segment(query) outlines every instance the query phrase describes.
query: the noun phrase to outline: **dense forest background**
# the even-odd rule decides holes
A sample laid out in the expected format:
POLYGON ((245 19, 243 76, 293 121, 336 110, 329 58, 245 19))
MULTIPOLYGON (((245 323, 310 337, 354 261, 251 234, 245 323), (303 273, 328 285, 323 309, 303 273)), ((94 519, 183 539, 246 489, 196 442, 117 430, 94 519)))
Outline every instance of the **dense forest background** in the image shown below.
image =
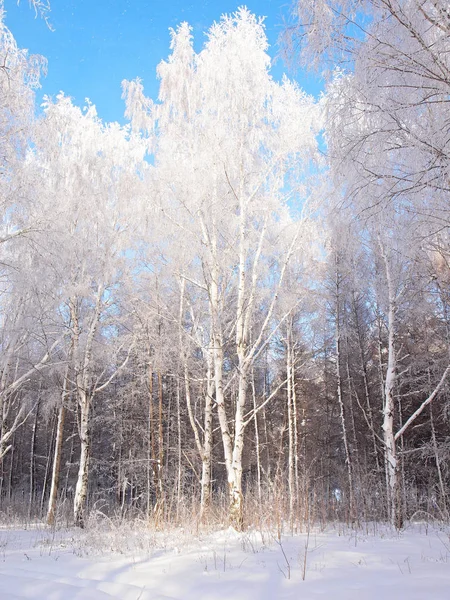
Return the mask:
POLYGON ((64 94, 48 100, 37 117, 34 94, 46 61, 21 50, 0 18, 0 400, 0 509, 3 515, 73 520, 81 526, 98 513, 150 519, 158 526, 168 522, 230 522, 239 529, 251 523, 288 524, 292 529, 316 520, 388 520, 397 527, 417 513, 448 520, 449 502, 450 240, 449 236, 450 146, 450 12, 443 0, 310 0, 296 4, 283 36, 284 53, 292 63, 320 69, 328 84, 320 100, 306 95, 293 81, 272 79, 263 21, 243 7, 212 25, 202 51, 194 52, 190 27, 184 22, 172 35, 169 57, 158 66, 159 98, 147 99, 140 81, 122 82, 128 126, 102 122, 92 104, 77 108, 64 94))

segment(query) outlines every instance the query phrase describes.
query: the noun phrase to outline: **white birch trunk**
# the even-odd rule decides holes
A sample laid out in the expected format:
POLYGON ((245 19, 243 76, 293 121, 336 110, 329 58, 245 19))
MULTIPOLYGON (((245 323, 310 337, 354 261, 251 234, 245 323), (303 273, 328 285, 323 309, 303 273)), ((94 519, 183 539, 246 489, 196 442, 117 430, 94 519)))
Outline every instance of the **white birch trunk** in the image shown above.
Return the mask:
POLYGON ((93 347, 102 312, 102 297, 105 289, 102 284, 98 284, 94 307, 83 353, 80 348, 80 329, 75 301, 71 303, 73 330, 73 352, 75 368, 75 384, 79 415, 80 459, 74 501, 74 519, 77 526, 84 527, 84 519, 85 507, 87 496, 91 439, 91 409, 94 398, 97 393, 107 388, 120 371, 125 367, 129 359, 133 344, 129 348, 127 355, 123 362, 117 366, 109 378, 101 384, 98 378, 95 382, 92 371, 92 363, 93 347))
POLYGON ((229 515, 231 525, 240 531, 243 526, 243 506, 242 483, 242 476, 243 470, 242 461, 244 445, 244 435, 245 431, 244 418, 244 411, 246 400, 246 393, 248 381, 248 376, 246 367, 240 359, 239 364, 240 371, 239 374, 238 395, 237 399, 234 423, 235 427, 235 432, 233 449, 231 470, 228 476, 230 500, 229 515))
POLYGON ((294 406, 293 389, 294 380, 293 367, 292 336, 292 322, 291 319, 287 327, 286 348, 287 391, 288 425, 288 477, 289 499, 289 519, 291 531, 293 532, 294 526, 294 515, 296 499, 295 494, 296 489, 295 466, 295 454, 294 415, 293 404, 294 406))
POLYGON ((64 379, 63 397, 58 412, 58 419, 54 452, 54 457, 52 471, 50 491, 47 514, 47 525, 53 525, 55 521, 59 483, 61 464, 63 437, 65 418, 65 396, 67 388, 67 373, 64 379))
POLYGON ((256 400, 256 393, 254 380, 254 376, 252 373, 252 395, 254 416, 253 417, 254 421, 255 441, 256 464, 257 468, 257 480, 258 498, 260 505, 262 502, 262 497, 261 474, 261 458, 260 441, 260 437, 258 421, 258 416, 256 412, 257 407, 256 400))
POLYGON ((297 401, 296 384, 295 367, 296 361, 294 352, 292 349, 292 367, 291 371, 292 381, 292 413, 294 445, 293 449, 294 459, 294 475, 295 487, 296 509, 298 514, 298 507, 300 491, 299 476, 299 446, 298 423, 298 414, 297 401))
MULTIPOLYGON (((76 383, 76 391, 80 417, 79 426, 80 450, 80 460, 74 499, 74 521, 77 526, 84 527, 84 516, 88 485, 90 440, 90 412, 93 393, 91 377, 91 364, 94 338, 98 327, 101 309, 102 286, 98 285, 95 307, 87 337, 86 343, 81 364, 77 364, 75 377, 76 383)), ((80 356, 79 339, 80 332, 77 312, 75 303, 72 303, 72 319, 74 331, 73 337, 74 345, 74 357, 80 356)))
POLYGON ((223 446, 225 463, 229 485, 231 476, 232 462, 232 442, 228 424, 228 420, 226 412, 223 379, 223 339, 220 318, 220 307, 218 282, 219 278, 219 272, 217 264, 217 249, 215 240, 213 240, 212 251, 213 257, 213 262, 211 271, 210 298, 211 334, 213 350, 215 397, 223 446))
MULTIPOLYGON (((212 424, 212 407, 214 391, 213 364, 213 354, 210 347, 205 350, 207 367, 204 413, 203 441, 201 438, 199 428, 195 419, 192 408, 188 366, 183 335, 183 318, 185 287, 185 281, 182 277, 181 284, 179 321, 180 343, 180 349, 183 365, 185 389, 185 395, 189 419, 194 435, 195 442, 202 462, 201 487, 200 520, 202 520, 205 516, 209 507, 211 498, 212 444, 213 437, 212 424)), ((203 342, 200 338, 198 342, 201 347, 203 342)))
MULTIPOLYGON (((446 500, 446 493, 444 481, 438 449, 433 415, 432 404, 430 404, 430 409, 431 437, 435 460, 436 467, 438 475, 439 487, 443 510, 444 516, 448 518, 448 512, 446 500)), ((429 372, 428 374, 429 378, 430 378, 429 372)))
POLYGON ((340 323, 341 317, 340 312, 341 290, 341 277, 338 266, 338 258, 336 254, 335 291, 335 337, 336 359, 336 371, 337 393, 341 426, 342 439, 344 447, 349 490, 349 503, 350 519, 354 520, 354 499, 353 478, 352 463, 349 445, 343 398, 343 393, 341 371, 341 328, 340 323))
POLYGON ((354 316, 356 324, 356 330, 358 338, 358 345, 360 364, 362 373, 364 388, 365 402, 366 408, 365 412, 367 416, 367 423, 371 433, 373 450, 377 471, 380 471, 378 452, 375 433, 375 429, 373 419, 373 414, 370 396, 370 392, 365 355, 361 331, 361 326, 354 292, 353 294, 352 300, 354 316))
POLYGON ((32 429, 32 433, 30 447, 30 461, 29 470, 30 477, 29 498, 29 502, 28 517, 30 520, 32 513, 32 507, 34 502, 35 490, 35 462, 36 440, 37 427, 39 414, 40 402, 40 394, 41 390, 39 388, 39 397, 36 406, 36 410, 33 423, 32 429))
MULTIPOLYGON (((248 333, 252 308, 252 296, 254 292, 253 285, 246 298, 246 204, 242 196, 243 192, 240 189, 239 200, 240 209, 239 224, 239 255, 238 278, 238 293, 236 311, 236 351, 238 359, 238 393, 235 410, 234 423, 234 439, 231 470, 228 475, 230 502, 229 513, 230 522, 237 530, 241 530, 243 526, 242 463, 244 444, 244 434, 245 430, 244 419, 248 381, 248 363, 246 354, 248 341, 248 333)), ((253 265, 253 274, 255 274, 257 256, 253 265)))
POLYGON ((206 393, 204 413, 204 437, 202 461, 201 496, 201 519, 206 514, 211 502, 211 484, 212 462, 213 427, 213 417, 212 408, 214 383, 212 371, 212 359, 208 350, 207 388, 206 393))
POLYGON ((400 503, 400 494, 399 475, 396 444, 394 431, 395 391, 397 362, 395 346, 395 333, 396 301, 389 260, 383 248, 380 250, 384 261, 388 292, 388 359, 384 384, 383 431, 388 499, 389 513, 389 519, 392 526, 398 528, 402 527, 402 519, 400 503))
POLYGON ((84 527, 85 523, 85 509, 88 487, 89 463, 89 456, 91 439, 90 432, 90 406, 89 399, 85 396, 81 395, 80 402, 80 428, 79 432, 80 440, 80 459, 74 499, 74 521, 77 526, 84 527))
MULTIPOLYGON (((47 513, 47 524, 53 525, 55 521, 60 474, 63 439, 65 421, 66 405, 66 401, 69 394, 69 373, 72 365, 74 345, 74 341, 72 339, 68 355, 68 363, 66 367, 64 375, 63 386, 58 414, 58 421, 56 431, 56 436, 53 461, 50 490, 47 513)), ((75 313, 75 306, 71 302, 71 318, 75 313)), ((75 321, 76 328, 77 342, 78 344, 78 322, 75 321)))

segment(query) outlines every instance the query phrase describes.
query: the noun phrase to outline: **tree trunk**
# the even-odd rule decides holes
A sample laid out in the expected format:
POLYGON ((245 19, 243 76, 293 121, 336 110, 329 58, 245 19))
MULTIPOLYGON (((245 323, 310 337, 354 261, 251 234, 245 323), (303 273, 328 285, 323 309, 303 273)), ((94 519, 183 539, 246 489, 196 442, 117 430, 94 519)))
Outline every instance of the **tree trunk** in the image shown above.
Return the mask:
POLYGON ((88 332, 82 360, 79 360, 80 346, 79 348, 80 329, 76 301, 71 301, 71 309, 73 328, 73 351, 76 363, 75 371, 76 389, 77 400, 80 413, 79 431, 80 441, 80 460, 74 499, 74 521, 77 526, 84 527, 85 515, 85 507, 87 496, 91 438, 90 418, 91 408, 95 393, 103 386, 92 387, 92 361, 93 345, 101 313, 103 286, 98 284, 95 300, 95 306, 88 332))
MULTIPOLYGON (((438 476, 439 488, 441 498, 443 513, 445 518, 448 518, 448 512, 446 498, 446 494, 444 482, 439 455, 436 437, 433 414, 432 404, 430 404, 430 410, 431 436, 433 449, 438 476)), ((428 370, 428 375, 430 380, 430 374, 428 370)))
POLYGON ((180 382, 178 379, 177 384, 177 393, 176 397, 177 411, 177 488, 176 511, 176 518, 177 524, 179 521, 179 510, 181 505, 182 491, 182 445, 181 422, 181 395, 180 382))
POLYGON ((229 517, 230 523, 236 530, 241 531, 243 528, 244 519, 243 506, 242 481, 243 468, 242 463, 244 444, 244 434, 245 430, 244 421, 244 411, 246 398, 247 378, 247 370, 242 359, 239 366, 239 375, 238 396, 236 404, 235 421, 234 419, 235 430, 231 469, 228 474, 229 490, 229 517))
POLYGON ((254 378, 254 374, 252 372, 252 395, 254 415, 253 420, 254 418, 255 444, 256 463, 257 469, 257 483, 258 499, 260 506, 262 503, 262 498, 261 475, 261 461, 260 438, 258 420, 258 415, 256 412, 257 405, 256 404, 256 394, 254 378))
POLYGON ((204 438, 202 458, 201 500, 201 519, 206 514, 210 506, 211 498, 212 458, 213 430, 213 415, 212 411, 214 384, 212 369, 212 358, 208 350, 207 384, 204 413, 204 438))
POLYGON ((360 320, 356 300, 353 292, 352 303, 354 316, 356 327, 356 331, 358 339, 359 360, 363 379, 365 402, 365 409, 367 416, 367 422, 370 432, 372 441, 373 451, 377 472, 380 472, 380 467, 378 453, 373 416, 372 405, 370 395, 370 390, 367 371, 367 364, 363 344, 360 320))
POLYGON ((230 518, 231 516, 231 505, 236 501, 236 508, 232 511, 239 514, 241 505, 238 491, 235 484, 235 474, 232 469, 233 456, 232 449, 232 442, 228 424, 228 418, 226 413, 225 400, 223 388, 223 343, 222 339, 219 309, 218 276, 218 270, 214 264, 212 269, 210 291, 210 307, 212 326, 212 338, 214 369, 215 397, 224 453, 225 464, 227 475, 229 489, 230 507, 230 518))
POLYGON ((77 526, 83 528, 85 524, 85 509, 88 487, 90 441, 90 398, 82 393, 80 409, 80 460, 74 499, 74 521, 77 526))
POLYGON ((343 396, 343 392, 341 372, 342 355, 341 334, 341 313, 340 309, 341 299, 341 286, 342 278, 339 271, 338 264, 338 257, 336 253, 335 289, 335 340, 336 362, 336 371, 337 393, 341 426, 341 431, 345 454, 345 460, 347 468, 349 499, 349 507, 350 519, 352 522, 355 516, 354 511, 353 467, 351 457, 349 445, 343 396))
POLYGON ((47 490, 49 483, 49 475, 51 468, 51 458, 53 454, 53 450, 55 437, 56 425, 57 420, 56 417, 56 412, 55 410, 51 420, 51 434, 49 438, 47 453, 47 457, 42 490, 40 502, 40 513, 43 514, 47 490))
POLYGON ((152 505, 151 501, 152 493, 152 473, 154 478, 154 472, 156 460, 155 441, 153 406, 153 373, 151 364, 149 364, 148 383, 149 388, 148 409, 148 422, 147 455, 147 515, 149 519, 152 512, 152 505))
POLYGON ((66 410, 64 404, 61 404, 59 410, 54 455, 49 501, 48 505, 47 520, 47 525, 53 525, 55 521, 58 492, 61 465, 62 449, 65 418, 65 412, 66 410))
POLYGON ((394 291, 389 262, 388 258, 382 248, 382 255, 384 259, 388 292, 388 362, 386 371, 384 391, 383 426, 385 457, 386 477, 388 489, 389 520, 392 526, 398 529, 402 528, 403 522, 401 509, 400 486, 396 444, 394 432, 394 419, 395 403, 394 394, 396 379, 396 371, 397 365, 395 345, 395 318, 396 312, 394 291))
POLYGON ((294 529, 294 513, 296 505, 295 486, 296 479, 295 476, 295 457, 294 453, 295 449, 294 431, 293 388, 294 379, 293 372, 292 332, 292 322, 290 319, 287 326, 286 347, 287 393, 288 423, 288 477, 289 499, 289 522, 292 533, 294 529))
POLYGON ((34 501, 35 491, 35 460, 36 440, 36 436, 39 413, 40 401, 40 389, 39 392, 39 397, 37 402, 36 407, 35 415, 32 428, 32 434, 30 448, 30 458, 29 471, 30 475, 29 494, 29 502, 28 517, 30 520, 32 513, 32 509, 34 501))
POLYGON ((67 366, 64 377, 61 399, 58 415, 58 419, 54 452, 54 457, 52 473, 49 499, 47 515, 47 525, 53 525, 55 521, 59 483, 61 467, 61 463, 63 439, 65 420, 65 413, 66 409, 65 405, 68 392, 69 381, 68 383, 69 366, 67 366))
POLYGON ((164 446, 163 423, 163 385, 161 372, 159 370, 157 374, 158 386, 158 459, 156 465, 156 474, 157 478, 156 483, 156 502, 154 510, 157 526, 159 524, 164 514, 165 504, 163 479, 164 465, 164 446))

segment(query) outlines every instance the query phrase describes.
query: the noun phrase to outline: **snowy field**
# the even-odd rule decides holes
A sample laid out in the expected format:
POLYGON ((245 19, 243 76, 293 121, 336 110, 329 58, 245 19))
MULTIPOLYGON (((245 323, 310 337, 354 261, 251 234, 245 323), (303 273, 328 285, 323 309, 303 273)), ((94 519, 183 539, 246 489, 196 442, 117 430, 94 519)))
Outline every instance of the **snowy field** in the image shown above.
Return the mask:
POLYGON ((450 537, 448 528, 415 524, 399 534, 378 526, 355 531, 336 526, 326 530, 314 529, 307 538, 307 533, 283 537, 281 545, 271 534, 251 531, 241 535, 231 530, 194 536, 181 530, 171 533, 152 533, 142 527, 87 531, 7 528, 0 528, 0 599, 67 600, 99 600, 113 598, 124 600, 306 600, 310 599, 359 600, 450 600, 450 537))

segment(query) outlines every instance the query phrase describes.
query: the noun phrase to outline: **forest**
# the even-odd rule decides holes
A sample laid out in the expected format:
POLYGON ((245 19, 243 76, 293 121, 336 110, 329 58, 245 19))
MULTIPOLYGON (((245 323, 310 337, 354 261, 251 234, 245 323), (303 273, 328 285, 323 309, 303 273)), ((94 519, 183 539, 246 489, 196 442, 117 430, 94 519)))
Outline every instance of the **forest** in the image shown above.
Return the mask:
MULTIPOLYGON (((146 519, 157 527, 188 522, 232 525, 237 531, 262 522, 294 531, 306 523, 386 521, 398 529, 416 515, 448 521, 450 508, 450 41, 450 9, 445 0, 303 0, 294 3, 282 34, 281 51, 288 65, 322 72, 326 90, 317 98, 305 94, 293 77, 273 78, 263 18, 242 7, 211 24, 200 51, 195 50, 191 26, 184 22, 172 31, 167 56, 158 66, 159 96, 151 100, 139 79, 121 83, 126 124, 103 122, 92 103, 77 107, 63 92, 37 109, 36 92, 47 67, 46 59, 19 48, 1 13, 0 17, 0 520, 15 516, 87 526, 96 514, 146 519)), ((31 2, 39 12, 46 4, 31 2)))

